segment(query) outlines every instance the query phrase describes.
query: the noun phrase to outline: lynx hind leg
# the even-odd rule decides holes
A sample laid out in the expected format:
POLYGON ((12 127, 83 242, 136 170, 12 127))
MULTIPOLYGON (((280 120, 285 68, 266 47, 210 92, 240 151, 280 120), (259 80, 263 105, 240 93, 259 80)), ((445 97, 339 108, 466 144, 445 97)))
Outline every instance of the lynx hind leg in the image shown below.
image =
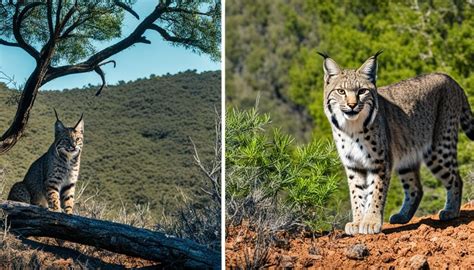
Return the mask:
POLYGON ((447 196, 444 209, 439 212, 439 216, 440 220, 449 220, 459 216, 462 196, 462 187, 463 185, 462 180, 459 174, 457 162, 457 126, 454 119, 450 124, 448 129, 446 129, 438 139, 436 144, 433 144, 433 148, 426 157, 426 164, 431 171, 443 184, 447 190, 447 196))
POLYGON ((12 187, 8 196, 8 200, 16 201, 31 204, 31 198, 29 193, 26 187, 23 182, 16 182, 12 187))
POLYGON ((398 174, 403 186, 404 192, 404 201, 399 213, 395 214, 390 217, 390 224, 404 224, 409 222, 414 215, 421 201, 423 195, 422 186, 420 180, 420 174, 419 170, 420 166, 418 165, 412 168, 402 169, 398 169, 398 174))

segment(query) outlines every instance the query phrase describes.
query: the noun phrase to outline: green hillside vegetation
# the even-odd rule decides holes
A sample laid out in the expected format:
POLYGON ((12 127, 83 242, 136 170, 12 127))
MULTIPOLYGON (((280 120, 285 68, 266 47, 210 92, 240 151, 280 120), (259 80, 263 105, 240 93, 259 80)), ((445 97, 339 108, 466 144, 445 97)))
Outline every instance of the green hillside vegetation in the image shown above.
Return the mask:
MULTIPOLYGON (((305 0, 277 1, 265 0, 256 2, 245 0, 226 4, 226 98, 231 106, 247 109, 253 107, 258 95, 260 112, 272 114, 273 126, 282 128, 283 132, 294 135, 298 143, 306 143, 312 140, 323 140, 331 137, 330 126, 323 112, 322 101, 323 78, 322 59, 316 52, 326 52, 343 67, 357 68, 370 56, 380 49, 385 49, 379 60, 378 85, 382 86, 425 73, 437 71, 449 74, 462 86, 468 95, 471 107, 474 103, 474 81, 472 60, 474 56, 474 31, 473 4, 467 1, 393 1, 305 0)), ((432 214, 444 206, 445 190, 424 168, 422 174, 425 195, 417 215, 432 214)), ((460 135, 459 156, 461 174, 465 182, 464 199, 473 198, 474 166, 474 143, 469 141, 465 135, 460 135)), ((395 177, 392 181, 385 214, 385 218, 397 211, 403 200, 403 191, 399 182, 395 177)), ((341 201, 349 212, 349 204, 346 180, 341 178, 336 201, 341 201)))
MULTIPOLYGON (((85 124, 85 144, 81 162, 80 183, 90 182, 85 193, 92 195, 98 191, 100 198, 107 201, 109 210, 116 209, 119 205, 149 204, 155 216, 172 211, 182 204, 182 193, 202 203, 206 203, 201 189, 206 183, 202 173, 194 163, 193 155, 194 151, 190 138, 194 141, 202 159, 207 160, 213 158, 215 131, 215 109, 220 110, 220 71, 197 73, 193 71, 186 71, 175 75, 153 76, 126 83, 122 81, 104 90, 101 96, 95 97, 96 86, 60 91, 41 91, 35 103, 26 133, 17 145, 7 154, 0 156, 0 166, 5 167, 7 191, 14 182, 22 180, 31 163, 46 151, 53 141, 54 108, 58 111, 61 120, 67 125, 71 126, 75 124, 83 111, 85 124)), ((0 85, 0 130, 6 130, 16 109, 16 101, 20 92, 6 89, 5 85, 0 85)))

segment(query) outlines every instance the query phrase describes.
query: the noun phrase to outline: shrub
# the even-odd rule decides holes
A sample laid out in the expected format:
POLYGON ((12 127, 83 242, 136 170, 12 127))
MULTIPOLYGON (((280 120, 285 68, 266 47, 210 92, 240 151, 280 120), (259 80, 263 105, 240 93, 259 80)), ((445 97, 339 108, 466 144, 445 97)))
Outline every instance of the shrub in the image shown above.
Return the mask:
MULTIPOLYGON (((299 146, 294 144, 294 140, 291 136, 283 134, 279 129, 267 129, 271 118, 266 114, 259 114, 256 108, 248 110, 243 111, 236 109, 228 110, 226 118, 226 191, 229 222, 236 224, 247 218, 251 224, 253 215, 251 208, 262 210, 259 204, 265 202, 266 206, 291 215, 292 224, 302 223, 309 226, 313 229, 327 229, 329 220, 326 207, 337 188, 340 170, 339 161, 333 144, 327 142, 315 141, 307 145, 299 146), (259 200, 254 200, 255 196, 259 200), (255 192, 259 193, 257 197, 255 192)), ((289 225, 286 221, 281 223, 289 225)))

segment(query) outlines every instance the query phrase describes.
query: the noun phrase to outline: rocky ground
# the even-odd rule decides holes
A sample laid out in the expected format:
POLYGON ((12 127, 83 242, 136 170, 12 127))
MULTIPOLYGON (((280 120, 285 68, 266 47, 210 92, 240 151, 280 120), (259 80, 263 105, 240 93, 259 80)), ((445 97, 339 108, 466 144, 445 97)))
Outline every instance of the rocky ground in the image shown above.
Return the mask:
POLYGON ((250 230, 242 228, 228 228, 228 233, 226 241, 226 266, 230 269, 244 268, 245 264, 251 263, 256 253, 259 258, 267 257, 261 264, 266 268, 275 269, 289 268, 299 269, 303 268, 318 269, 474 269, 474 202, 472 201, 462 207, 461 217, 455 220, 447 222, 438 221, 437 215, 413 219, 409 224, 401 225, 384 224, 382 233, 375 235, 365 235, 349 236, 340 231, 335 231, 322 236, 302 232, 292 235, 286 233, 278 237, 278 241, 268 249, 268 253, 263 252, 255 253, 253 244, 257 236, 250 230))

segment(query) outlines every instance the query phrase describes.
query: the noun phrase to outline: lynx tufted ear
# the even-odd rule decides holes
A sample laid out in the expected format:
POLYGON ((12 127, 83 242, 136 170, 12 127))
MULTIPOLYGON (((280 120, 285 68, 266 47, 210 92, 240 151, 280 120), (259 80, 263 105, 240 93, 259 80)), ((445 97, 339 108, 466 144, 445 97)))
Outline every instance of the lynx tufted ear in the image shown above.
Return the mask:
POLYGON ((323 66, 324 72, 324 78, 325 84, 328 84, 331 77, 336 76, 340 74, 341 70, 336 62, 332 59, 326 54, 320 52, 316 52, 324 58, 323 66))
POLYGON ((74 127, 75 130, 80 132, 81 133, 85 132, 84 131, 84 128, 83 113, 82 113, 80 118, 76 125, 74 127))
POLYGON ((377 66, 378 66, 377 62, 377 58, 383 51, 384 50, 380 50, 374 55, 367 59, 364 63, 357 71, 360 74, 364 76, 369 80, 375 85, 376 84, 377 76, 377 66))
POLYGON ((56 121, 54 126, 55 128, 55 133, 60 132, 58 131, 62 131, 66 128, 65 127, 63 124, 59 119, 57 111, 53 108, 56 118, 56 121))

